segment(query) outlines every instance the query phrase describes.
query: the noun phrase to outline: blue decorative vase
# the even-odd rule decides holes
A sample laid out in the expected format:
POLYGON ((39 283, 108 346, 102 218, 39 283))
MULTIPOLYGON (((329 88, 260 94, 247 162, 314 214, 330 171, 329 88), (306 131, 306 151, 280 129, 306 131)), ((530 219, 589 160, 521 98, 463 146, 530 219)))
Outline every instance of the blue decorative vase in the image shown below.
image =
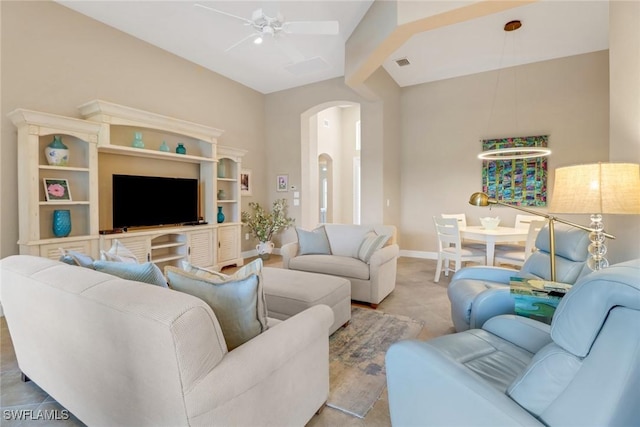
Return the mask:
POLYGON ((138 148, 144 148, 144 143, 142 139, 142 133, 140 132, 135 132, 134 135, 134 139, 132 145, 133 147, 138 148))
POLYGON ((179 154, 186 154, 186 149, 183 144, 184 143, 178 143, 177 147, 176 148, 176 153, 179 154))
POLYGON ((170 151, 169 147, 164 140, 162 143, 159 148, 160 151, 164 152, 168 152, 170 151))
POLYGON ((225 159, 220 159, 217 166, 217 177, 220 178, 225 178, 226 176, 226 163, 225 159))
POLYGON ((54 166, 67 166, 69 159, 69 150, 67 146, 63 144, 60 136, 55 135, 53 140, 45 149, 45 154, 48 164, 54 166))
POLYGON ((223 223, 225 219, 225 216, 223 212, 222 211, 223 207, 221 206, 218 207, 217 219, 217 223, 223 223))
POLYGON ((71 221, 70 210, 54 210, 53 215, 53 226, 52 224, 53 234, 57 237, 65 237, 69 235, 71 231, 71 221))

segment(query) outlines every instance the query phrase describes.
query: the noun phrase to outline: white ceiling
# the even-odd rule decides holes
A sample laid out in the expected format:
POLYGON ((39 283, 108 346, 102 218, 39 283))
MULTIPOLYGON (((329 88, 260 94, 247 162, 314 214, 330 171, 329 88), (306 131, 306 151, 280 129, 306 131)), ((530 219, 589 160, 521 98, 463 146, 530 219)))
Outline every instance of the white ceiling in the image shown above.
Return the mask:
MULTIPOLYGON (((265 94, 344 75, 344 44, 371 5, 372 0, 336 1, 297 0, 231 1, 87 1, 57 0, 65 6, 245 85, 265 94), (249 39, 230 50, 224 51, 253 32, 239 19, 193 6, 196 2, 249 20, 253 11, 260 8, 270 17, 280 12, 286 21, 338 20, 341 32, 336 36, 285 34, 278 39, 266 38, 262 45, 254 45, 249 39), (303 61, 290 68, 294 59, 303 61), (292 49, 299 54, 292 55, 292 49)), ((608 4, 606 0, 569 1, 545 0, 486 17, 415 35, 387 59, 383 66, 401 87, 505 67, 601 50, 608 48, 608 4), (506 34, 502 29, 506 21, 519 18, 523 24, 521 30, 506 34), (412 63, 406 67, 398 67, 393 60, 405 57, 412 63)))

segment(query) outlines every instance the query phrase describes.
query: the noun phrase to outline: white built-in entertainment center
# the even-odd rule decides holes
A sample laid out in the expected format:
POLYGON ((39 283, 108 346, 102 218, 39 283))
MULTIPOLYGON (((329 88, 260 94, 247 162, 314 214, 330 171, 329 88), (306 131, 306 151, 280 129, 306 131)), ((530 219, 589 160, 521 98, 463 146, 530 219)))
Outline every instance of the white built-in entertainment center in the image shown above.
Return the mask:
MULTIPOLYGON (((242 158, 247 151, 216 144, 223 130, 95 99, 78 107, 81 119, 22 109, 15 110, 8 115, 18 130, 19 253, 59 259, 61 248, 78 251, 97 258, 101 250, 109 250, 115 238, 134 252, 140 262, 150 261, 160 265, 178 265, 181 259, 202 267, 221 268, 228 265, 242 265, 240 242, 241 230, 240 174, 242 158), (134 175, 191 178, 198 178, 200 222, 194 225, 165 226, 114 230, 112 223, 112 175, 121 173, 134 175), (44 152, 56 134, 69 149, 69 162, 65 165, 49 165, 44 152), (43 183, 44 178, 67 181, 71 200, 47 200, 43 183), (71 212, 71 233, 65 237, 55 237, 52 230, 53 211, 63 209, 71 212), (132 147, 135 133, 141 134, 144 147, 132 147), (179 142, 186 150, 186 154, 177 154, 175 149, 179 142), (221 223, 216 222, 220 207, 226 219, 221 223), (225 196, 219 199, 219 189, 225 196)), ((166 203, 172 202, 168 193, 166 203)))

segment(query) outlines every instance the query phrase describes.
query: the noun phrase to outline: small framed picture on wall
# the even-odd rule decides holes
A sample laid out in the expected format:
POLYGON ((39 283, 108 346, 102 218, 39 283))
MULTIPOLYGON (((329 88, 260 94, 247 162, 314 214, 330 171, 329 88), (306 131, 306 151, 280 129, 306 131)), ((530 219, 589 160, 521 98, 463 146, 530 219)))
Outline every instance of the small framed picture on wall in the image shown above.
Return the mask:
POLYGON ((44 187, 46 199, 47 202, 60 201, 72 201, 70 191, 69 184, 67 179, 63 179, 43 178, 44 187))
POLYGON ((288 175, 286 174, 280 174, 282 175, 277 175, 277 191, 280 192, 284 192, 288 191, 288 175))
POLYGON ((242 169, 240 175, 241 196, 252 196, 252 183, 251 170, 246 169, 242 169))

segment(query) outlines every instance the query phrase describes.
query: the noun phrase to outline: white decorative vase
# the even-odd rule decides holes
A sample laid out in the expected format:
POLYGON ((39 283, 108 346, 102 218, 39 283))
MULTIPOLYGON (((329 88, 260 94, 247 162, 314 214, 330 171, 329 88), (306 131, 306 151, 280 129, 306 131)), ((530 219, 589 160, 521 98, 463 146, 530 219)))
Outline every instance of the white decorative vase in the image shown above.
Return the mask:
POLYGON ((259 257, 264 260, 268 260, 274 248, 274 246, 273 242, 269 241, 265 242, 260 242, 256 247, 257 252, 259 257))
POLYGON ((46 159, 49 165, 56 166, 67 166, 69 159, 69 150, 67 146, 62 143, 61 137, 56 135, 53 140, 44 150, 46 159))

